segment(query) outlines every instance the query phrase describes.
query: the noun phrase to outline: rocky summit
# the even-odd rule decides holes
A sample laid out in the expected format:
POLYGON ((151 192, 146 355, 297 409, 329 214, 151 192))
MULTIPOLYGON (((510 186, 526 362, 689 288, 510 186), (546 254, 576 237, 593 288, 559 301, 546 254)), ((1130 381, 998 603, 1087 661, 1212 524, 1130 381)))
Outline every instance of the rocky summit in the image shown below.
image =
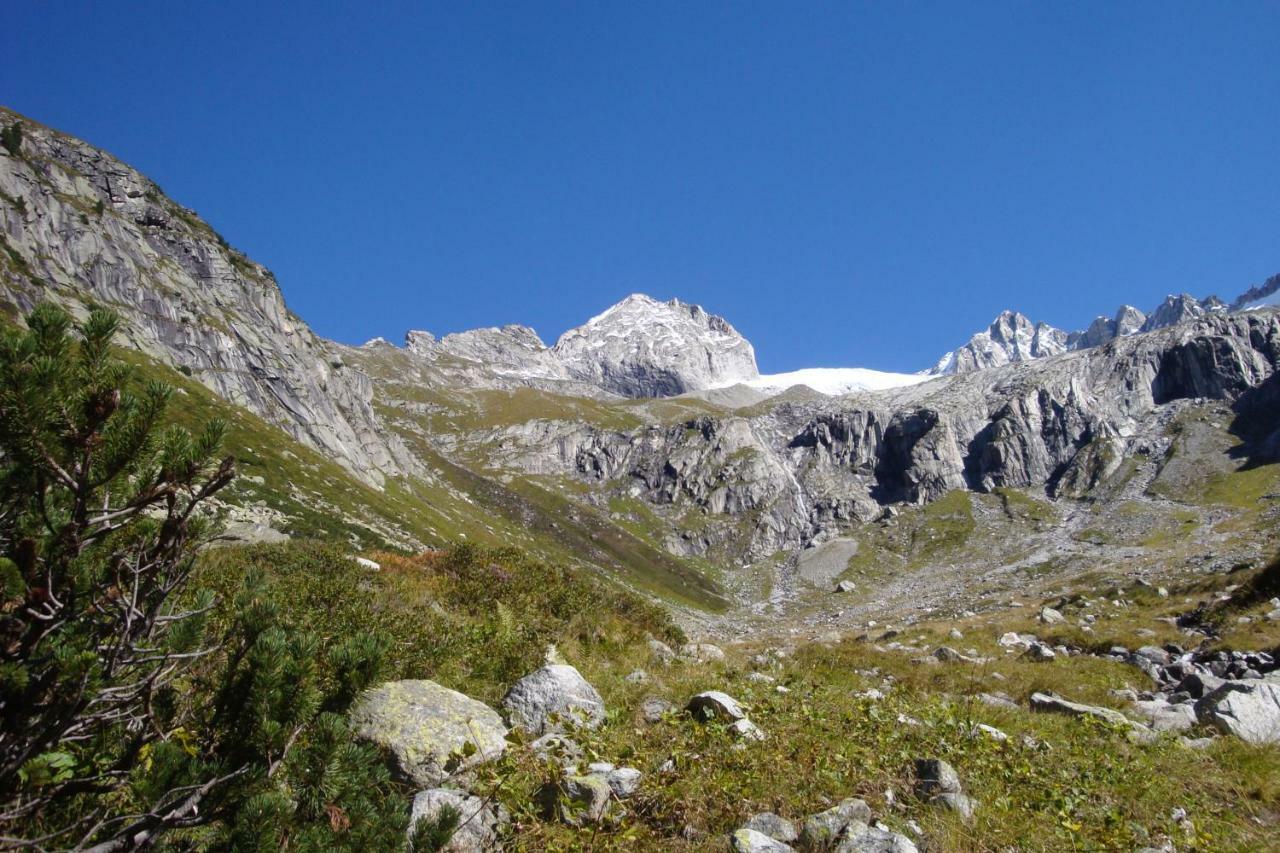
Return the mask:
MULTIPOLYGON (((277 655, 347 662, 363 679, 332 679, 342 697, 314 705, 325 730, 273 728, 263 782, 302 766, 313 778, 375 756, 377 789, 397 796, 395 842, 416 849, 570 848, 692 850, 1261 849, 1275 840, 1280 606, 1275 533, 1280 511, 1280 276, 1248 286, 1232 301, 1175 294, 1150 310, 1109 306, 1085 329, 1067 332, 1010 310, 932 367, 907 375, 839 367, 760 376, 753 346, 727 320, 689 303, 633 294, 547 344, 532 327, 511 325, 442 334, 397 328, 359 347, 322 339, 287 307, 277 279, 144 175, 94 146, 0 108, 0 127, 23 126, 20 142, 0 152, 0 303, 14 335, 39 304, 55 303, 81 323, 103 306, 121 318, 116 350, 137 377, 174 387, 169 417, 188 429, 223 420, 238 476, 208 500, 220 536, 195 575, 226 600, 231 582, 276 575, 291 591, 279 604, 318 637, 290 646, 267 630, 277 655), (340 645, 369 623, 391 629, 395 642, 340 645), (296 768, 278 757, 298 744, 309 750, 296 768)), ((331 832, 354 831, 334 780, 324 800, 288 801, 289 813, 322 815, 331 832)), ((41 754, 23 778, 53 780, 62 757, 41 754)), ((179 752, 189 731, 167 733, 179 752)))

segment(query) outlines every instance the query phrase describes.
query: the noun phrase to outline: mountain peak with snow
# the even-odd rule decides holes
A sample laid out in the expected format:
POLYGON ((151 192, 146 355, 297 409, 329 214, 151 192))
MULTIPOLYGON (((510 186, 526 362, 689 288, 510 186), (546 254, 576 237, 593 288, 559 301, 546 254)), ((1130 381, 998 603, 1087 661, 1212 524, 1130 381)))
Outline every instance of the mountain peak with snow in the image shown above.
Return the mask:
POLYGON ((632 397, 669 396, 753 379, 758 376, 753 346, 726 320, 704 310, 701 306, 674 299, 662 302, 644 294, 632 294, 582 325, 564 333, 551 350, 570 378, 594 384, 614 393, 632 397))

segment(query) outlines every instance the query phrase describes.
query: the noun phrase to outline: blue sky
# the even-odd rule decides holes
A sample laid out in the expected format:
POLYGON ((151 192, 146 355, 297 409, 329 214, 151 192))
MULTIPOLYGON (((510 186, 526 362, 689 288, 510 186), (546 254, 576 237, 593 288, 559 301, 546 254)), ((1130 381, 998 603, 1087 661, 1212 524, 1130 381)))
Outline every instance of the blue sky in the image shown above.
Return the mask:
POLYGON ((1280 3, 615 3, 37 2, 9 0, 0 29, 0 102, 103 147, 136 166, 278 276, 290 306, 324 335, 352 343, 420 327, 439 333, 515 321, 533 325, 548 341, 632 291, 696 301, 725 316, 753 341, 766 372, 813 366, 924 367, 1010 306, 1063 327, 1079 327, 1123 301, 1148 309, 1170 291, 1231 296, 1280 269, 1280 65, 1275 56, 1280 3))

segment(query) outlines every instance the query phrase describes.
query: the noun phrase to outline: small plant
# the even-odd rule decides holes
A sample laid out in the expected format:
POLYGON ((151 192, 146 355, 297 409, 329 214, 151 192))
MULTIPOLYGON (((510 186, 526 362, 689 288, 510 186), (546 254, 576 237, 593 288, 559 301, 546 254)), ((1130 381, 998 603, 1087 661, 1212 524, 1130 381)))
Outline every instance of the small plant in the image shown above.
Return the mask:
POLYGON ((20 156, 23 139, 23 130, 21 122, 16 122, 0 130, 0 143, 11 156, 20 156))

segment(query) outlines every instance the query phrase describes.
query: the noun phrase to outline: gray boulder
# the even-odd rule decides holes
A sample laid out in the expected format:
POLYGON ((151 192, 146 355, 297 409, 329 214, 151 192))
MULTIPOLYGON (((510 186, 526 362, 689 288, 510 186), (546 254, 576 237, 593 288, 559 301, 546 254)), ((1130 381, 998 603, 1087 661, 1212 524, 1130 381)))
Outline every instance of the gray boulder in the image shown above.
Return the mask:
POLYGON ((645 698, 641 704, 641 714, 646 723, 656 723, 661 721, 664 716, 674 710, 675 706, 667 700, 660 697, 652 696, 645 698))
POLYGON ((937 795, 930 800, 932 804, 940 806, 957 813, 966 821, 972 818, 977 806, 976 801, 962 792, 948 792, 937 795))
POLYGON ((502 755, 506 748, 507 729, 498 713, 482 703, 428 680, 407 680, 385 683, 369 690, 359 698, 350 715, 351 726, 357 737, 386 749, 394 758, 398 771, 412 783, 432 788, 450 776, 502 755))
POLYGON ((512 726, 522 728, 537 734, 560 730, 567 722, 596 729, 605 719, 605 707, 602 697, 573 666, 552 663, 518 680, 501 700, 512 726))
POLYGON ((545 784, 536 795, 536 800, 545 819, 558 820, 572 826, 578 826, 589 823, 598 823, 605 815, 613 793, 607 780, 599 775, 568 776, 560 781, 545 784))
POLYGON ((496 805, 462 791, 451 789, 435 788, 419 792, 413 801, 408 833, 409 849, 413 851, 412 840, 413 833, 420 820, 434 821, 438 819, 444 809, 450 808, 457 812, 458 820, 452 836, 444 846, 439 848, 440 853, 485 853, 498 847, 500 838, 509 822, 509 815, 500 805, 496 805))
POLYGON ((1040 622, 1047 625, 1053 625, 1062 623, 1066 620, 1061 612, 1053 608, 1047 606, 1041 609, 1038 617, 1040 622))
POLYGON ((857 798, 850 798, 827 810, 811 816, 804 821, 800 834, 800 840, 805 848, 818 850, 829 849, 845 834, 845 830, 852 824, 860 823, 864 826, 868 824, 872 818, 872 811, 865 801, 857 798))
POLYGON ((1269 744, 1280 743, 1280 682, 1265 680, 1234 680, 1225 682, 1195 703, 1195 712, 1200 721, 1252 744, 1269 744))
POLYGON ((925 800, 944 793, 960 793, 962 787, 958 774, 950 764, 940 759, 919 759, 915 761, 915 771, 916 779, 915 790, 917 795, 925 800))
POLYGON ((724 722, 732 722, 746 719, 747 715, 745 709, 732 697, 720 691, 707 691, 693 696, 687 705, 687 711, 702 722, 718 719, 724 722))
POLYGON ((730 837, 730 847, 736 853, 787 853, 795 849, 789 845, 779 841, 759 831, 744 827, 734 832, 730 837))
POLYGON ((696 663, 708 663, 725 659, 725 653, 720 647, 709 643, 689 643, 682 646, 679 652, 679 658, 686 661, 696 663))
POLYGON ((845 827, 834 848, 835 853, 918 853, 918 849, 912 841, 902 834, 871 826, 862 821, 852 821, 845 827))
POLYGON ((742 827, 764 834, 777 841, 789 844, 799 838, 799 832, 792 822, 772 812, 764 812, 751 816, 742 827))

